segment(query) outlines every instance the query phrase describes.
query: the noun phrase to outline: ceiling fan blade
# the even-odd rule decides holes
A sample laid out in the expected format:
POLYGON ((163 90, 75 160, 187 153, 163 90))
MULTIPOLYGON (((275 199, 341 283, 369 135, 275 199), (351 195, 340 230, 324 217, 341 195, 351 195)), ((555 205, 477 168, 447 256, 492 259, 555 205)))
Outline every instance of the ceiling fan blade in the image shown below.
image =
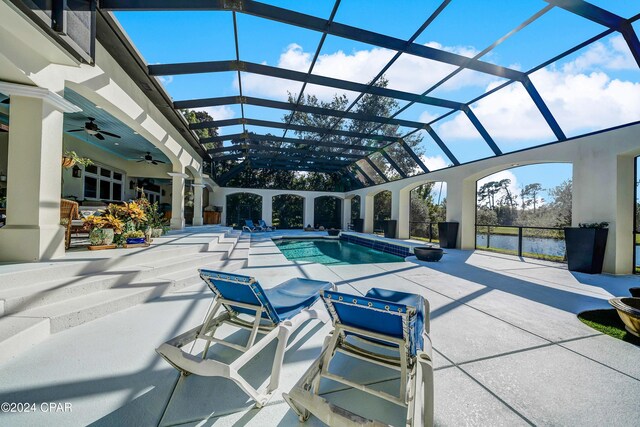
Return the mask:
POLYGON ((80 132, 86 130, 83 128, 79 129, 75 129, 67 131, 68 132, 80 132))
POLYGON ((109 132, 101 130, 100 131, 101 135, 102 134, 116 138, 122 138, 119 135, 109 132))
POLYGON ((94 136, 98 139, 102 141, 106 139, 105 138, 101 133, 96 133, 94 136))
POLYGON ((155 159, 157 160, 154 160, 154 162, 161 163, 163 164, 167 162, 160 160, 155 159))
POLYGON ((151 164, 156 165, 158 164, 157 161, 153 160, 152 162, 151 160, 151 164))
POLYGON ((144 162, 145 160, 146 159, 142 159, 137 161, 139 163, 140 162, 144 162))

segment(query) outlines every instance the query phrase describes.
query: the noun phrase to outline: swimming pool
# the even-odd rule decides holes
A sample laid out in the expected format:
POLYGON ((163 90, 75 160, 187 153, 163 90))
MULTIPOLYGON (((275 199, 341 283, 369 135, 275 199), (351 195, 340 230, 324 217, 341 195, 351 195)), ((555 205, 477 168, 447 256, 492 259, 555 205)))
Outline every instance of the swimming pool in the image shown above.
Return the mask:
POLYGON ((353 243, 347 242, 343 240, 333 239, 283 239, 274 241, 278 247, 287 259, 294 261, 306 261, 329 265, 344 265, 359 264, 380 263, 403 262, 404 258, 353 243))

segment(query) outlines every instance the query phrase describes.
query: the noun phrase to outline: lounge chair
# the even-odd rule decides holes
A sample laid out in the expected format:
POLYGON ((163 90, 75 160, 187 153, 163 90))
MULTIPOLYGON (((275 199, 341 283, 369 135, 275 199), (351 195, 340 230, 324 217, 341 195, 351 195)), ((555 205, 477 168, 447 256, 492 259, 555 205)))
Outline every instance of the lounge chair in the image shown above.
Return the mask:
POLYGON ((433 422, 433 381, 432 350, 429 335, 429 303, 419 295, 374 288, 364 297, 325 290, 321 295, 333 320, 334 328, 332 335, 326 338, 323 352, 300 380, 284 398, 299 417, 300 421, 305 421, 311 413, 330 426, 374 426, 387 425, 367 418, 367 414, 356 414, 329 402, 319 395, 320 379, 326 378, 407 408, 406 427, 431 426, 433 422), (354 358, 400 371, 400 390, 398 396, 377 390, 330 372, 331 360, 339 352, 354 358), (383 348, 384 352, 372 351, 371 348, 383 348))
POLYGON ((276 227, 267 225, 265 221, 261 219, 260 221, 259 219, 259 226, 262 227, 263 230, 268 231, 275 231, 276 229, 276 227))
POLYGON ((249 219, 245 220, 245 225, 242 227, 243 231, 255 232, 258 231, 266 231, 260 226, 256 226, 253 222, 253 221, 249 219))
POLYGON ((201 269, 199 274, 215 295, 211 310, 202 324, 172 339, 158 347, 156 351, 168 362, 184 375, 190 374, 225 377, 232 380, 261 407, 268 401, 278 386, 285 352, 289 335, 309 319, 318 319, 325 324, 330 318, 324 309, 317 310, 310 307, 319 299, 321 291, 335 289, 335 285, 330 282, 297 278, 288 280, 273 288, 264 290, 254 277, 201 269), (278 340, 268 386, 262 390, 257 390, 239 374, 240 369, 257 355, 274 339, 278 340), (216 330, 225 323, 238 328, 249 330, 250 334, 244 346, 215 337, 216 330), (230 364, 205 358, 212 342, 240 351, 241 355, 230 364), (181 349, 192 343, 191 350, 199 339, 204 346, 201 356, 193 355, 181 349), (266 335, 260 339, 256 339, 258 334, 266 335))

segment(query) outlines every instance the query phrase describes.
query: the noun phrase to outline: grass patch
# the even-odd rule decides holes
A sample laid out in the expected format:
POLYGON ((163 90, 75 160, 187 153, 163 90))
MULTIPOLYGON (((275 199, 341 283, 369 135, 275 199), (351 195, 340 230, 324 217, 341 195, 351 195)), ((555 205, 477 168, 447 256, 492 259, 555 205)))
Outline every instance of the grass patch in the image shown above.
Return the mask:
POLYGON ((636 345, 640 345, 640 339, 631 334, 626 331, 624 324, 618 315, 615 309, 601 309, 582 312, 578 316, 579 320, 594 329, 605 334, 613 337, 636 345))
MULTIPOLYGON (((549 261, 562 263, 566 263, 566 261, 563 257, 559 256, 550 255, 535 253, 523 252, 523 257, 549 261)), ((477 250, 480 250, 517 256, 518 252, 515 250, 511 250, 499 248, 488 247, 476 247, 477 250)))

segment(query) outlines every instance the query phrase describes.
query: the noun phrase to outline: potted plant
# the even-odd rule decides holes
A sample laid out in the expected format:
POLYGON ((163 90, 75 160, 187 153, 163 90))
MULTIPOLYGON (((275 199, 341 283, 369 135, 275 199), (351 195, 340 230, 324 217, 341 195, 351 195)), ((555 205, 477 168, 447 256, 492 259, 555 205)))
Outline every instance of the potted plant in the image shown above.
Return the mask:
POLYGON ((564 229, 565 235, 567 260, 569 270, 591 274, 600 274, 602 270, 608 234, 608 222, 600 222, 598 223, 580 223, 578 227, 567 227, 564 229))
POLYGON ((115 236, 121 234, 123 230, 124 224, 122 221, 111 214, 105 214, 103 215, 92 215, 83 219, 83 221, 90 230, 89 234, 89 238, 91 246, 106 246, 110 245, 114 242, 115 236))
POLYGON ((146 241, 145 234, 143 231, 139 230, 134 230, 136 231, 131 231, 124 233, 123 237, 125 240, 127 245, 144 244, 146 241))
POLYGON ((146 210, 147 225, 150 230, 151 237, 156 238, 161 237, 164 231, 163 227, 166 225, 166 220, 164 219, 164 215, 160 212, 159 207, 157 202, 152 204, 149 204, 146 210))
POLYGON ((72 167, 77 164, 85 167, 89 165, 93 164, 92 160, 78 156, 75 151, 65 151, 62 157, 62 167, 67 169, 72 167))

